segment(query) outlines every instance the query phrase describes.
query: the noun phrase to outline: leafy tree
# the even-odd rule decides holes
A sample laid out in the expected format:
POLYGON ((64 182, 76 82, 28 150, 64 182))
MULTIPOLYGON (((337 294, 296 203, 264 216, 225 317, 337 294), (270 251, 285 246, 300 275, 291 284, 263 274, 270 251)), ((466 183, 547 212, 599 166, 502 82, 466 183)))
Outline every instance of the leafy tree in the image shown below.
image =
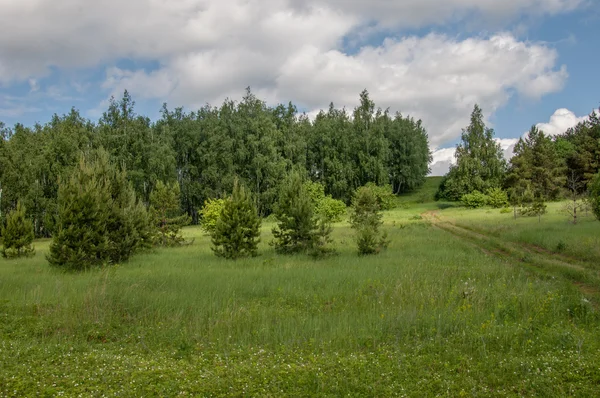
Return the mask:
POLYGON ((257 256, 258 244, 260 240, 260 232, 261 220, 258 214, 256 206, 244 188, 236 181, 234 185, 233 193, 231 197, 225 200, 219 217, 214 228, 211 233, 211 240, 213 245, 212 250, 218 256, 230 259, 234 259, 251 256, 257 256))
POLYGON ((389 174, 392 187, 393 193, 398 194, 414 190, 423 185, 426 177, 430 171, 429 165, 432 159, 429 145, 427 132, 422 125, 421 119, 415 122, 412 118, 405 118, 398 113, 386 131, 389 148, 387 167, 389 174))
POLYGON ((226 202, 226 199, 208 199, 205 203, 201 211, 202 221, 202 227, 207 234, 212 234, 215 229, 217 223, 219 219, 226 202))
POLYGON ((19 201, 15 209, 7 215, 6 226, 2 229, 3 243, 3 247, 0 251, 3 257, 8 258, 33 255, 35 251, 32 245, 34 238, 33 223, 25 217, 26 211, 19 201))
POLYGON ((493 140, 494 131, 486 127, 483 120, 483 114, 480 106, 476 105, 471 115, 471 123, 462 133, 461 141, 456 150, 456 165, 452 166, 440 187, 442 191, 438 194, 438 198, 446 198, 452 200, 459 200, 464 195, 476 190, 483 192, 490 188, 501 187, 506 165, 500 145, 493 140))
POLYGON ((180 191, 179 184, 175 182, 166 184, 159 180, 150 195, 151 209, 154 215, 155 221, 158 228, 159 236, 157 243, 163 246, 175 246, 184 243, 184 238, 180 235, 180 231, 183 226, 188 225, 191 220, 188 215, 179 215, 180 191))
POLYGON ((388 244, 387 233, 379 231, 382 224, 382 215, 377 197, 371 187, 366 186, 358 189, 353 200, 353 205, 350 219, 352 226, 356 231, 356 240, 359 254, 364 255, 379 253, 381 249, 386 248, 388 244))
POLYGON ((274 238, 273 244, 278 252, 286 253, 305 252, 313 248, 315 244, 315 231, 318 229, 317 218, 314 213, 314 206, 301 174, 294 170, 283 182, 280 189, 279 200, 275 208, 275 216, 278 222, 277 226, 272 231, 274 238))
POLYGON ((461 200, 466 207, 474 209, 483 207, 487 205, 489 201, 489 197, 482 193, 476 190, 462 196, 461 200))

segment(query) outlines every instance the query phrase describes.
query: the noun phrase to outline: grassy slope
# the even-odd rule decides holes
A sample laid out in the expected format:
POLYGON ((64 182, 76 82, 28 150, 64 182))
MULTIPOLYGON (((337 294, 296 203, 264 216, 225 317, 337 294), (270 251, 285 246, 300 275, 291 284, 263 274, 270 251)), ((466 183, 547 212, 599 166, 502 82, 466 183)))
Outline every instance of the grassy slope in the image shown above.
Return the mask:
MULTIPOLYGON (((348 224, 341 223, 334 229, 340 255, 318 262, 304 256, 278 257, 266 243, 270 238, 270 225, 264 225, 260 258, 231 262, 213 257, 206 238, 198 228, 187 228, 186 235, 197 238, 190 247, 160 250, 134 257, 129 263, 104 271, 64 275, 49 268, 43 258, 49 242, 37 242, 37 257, 0 263, 0 396, 47 394, 87 395, 115 393, 134 396, 173 395, 180 393, 222 396, 241 395, 392 396, 473 395, 477 396, 560 395, 594 396, 600 384, 599 316, 596 309, 572 282, 558 274, 550 276, 479 249, 475 244, 417 219, 420 214, 439 209, 433 202, 387 212, 384 217, 392 242, 388 250, 375 257, 356 257, 348 224)), ((448 208, 439 213, 475 229, 503 234, 505 230, 489 227, 491 219, 512 226, 510 216, 491 209, 471 212, 448 208)), ((535 219, 521 219, 512 232, 499 238, 521 239, 519 234, 535 236, 544 232, 535 219)), ((575 227, 599 235, 600 222, 575 227)), ((568 227, 555 233, 571 237, 575 231, 568 227)))

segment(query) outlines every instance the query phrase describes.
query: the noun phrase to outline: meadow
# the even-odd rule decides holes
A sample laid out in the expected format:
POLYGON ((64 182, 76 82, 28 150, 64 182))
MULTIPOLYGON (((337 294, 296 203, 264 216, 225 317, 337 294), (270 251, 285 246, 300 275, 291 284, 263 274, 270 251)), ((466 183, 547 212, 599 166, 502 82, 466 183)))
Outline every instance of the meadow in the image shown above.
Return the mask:
POLYGON ((50 241, 36 241, 36 257, 0 262, 0 396, 172 396, 177 395, 236 396, 596 396, 600 390, 599 243, 600 223, 589 217, 572 226, 556 202, 542 218, 517 218, 496 209, 471 210, 431 201, 435 180, 416 194, 400 197, 397 209, 386 212, 383 219, 391 240, 389 248, 376 256, 358 257, 347 221, 334 225, 337 256, 317 260, 305 255, 277 256, 270 244, 272 223, 264 222, 259 257, 231 262, 212 255, 209 239, 198 226, 185 228, 185 237, 195 240, 187 247, 153 250, 106 269, 79 273, 62 273, 48 266, 45 256, 50 241))

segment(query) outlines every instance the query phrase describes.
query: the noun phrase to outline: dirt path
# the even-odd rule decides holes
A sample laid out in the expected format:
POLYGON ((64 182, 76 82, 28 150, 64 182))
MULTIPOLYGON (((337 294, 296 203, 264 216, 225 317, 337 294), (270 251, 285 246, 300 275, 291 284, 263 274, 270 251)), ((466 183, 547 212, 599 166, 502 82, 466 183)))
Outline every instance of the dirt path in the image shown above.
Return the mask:
POLYGON ((577 286, 584 296, 592 300, 596 307, 600 306, 600 271, 588 263, 556 254, 534 245, 511 242, 494 237, 463 227, 440 215, 438 210, 424 212, 421 216, 435 228, 442 230, 467 243, 478 248, 488 255, 493 255, 512 265, 519 264, 527 266, 537 272, 549 275, 560 276, 569 280, 577 286))

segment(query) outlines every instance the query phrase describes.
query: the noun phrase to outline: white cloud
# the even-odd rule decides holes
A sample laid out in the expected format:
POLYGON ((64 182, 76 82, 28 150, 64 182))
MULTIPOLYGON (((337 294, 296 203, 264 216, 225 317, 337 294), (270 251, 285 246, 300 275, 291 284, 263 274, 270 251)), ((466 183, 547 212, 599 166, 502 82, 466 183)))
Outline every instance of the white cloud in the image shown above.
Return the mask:
POLYGON ((553 136, 564 133, 565 131, 581 122, 582 122, 588 119, 589 116, 577 117, 574 112, 564 108, 562 108, 555 111, 553 115, 550 118, 549 122, 545 123, 539 123, 535 126, 546 134, 553 136))
POLYGON ((566 69, 557 64, 558 53, 547 45, 520 41, 508 32, 462 39, 433 33, 422 37, 397 35, 398 29, 457 21, 507 20, 520 15, 558 14, 577 8, 583 0, 410 0, 401 1, 375 0, 327 0, 318 2, 311 0, 145 0, 86 2, 75 0, 2 0, 0 8, 0 85, 31 79, 41 79, 53 69, 68 70, 108 65, 103 87, 108 94, 118 94, 126 88, 136 97, 164 100, 175 106, 197 107, 207 102, 217 104, 226 97, 239 98, 246 86, 251 86, 256 94, 270 102, 293 101, 308 111, 327 107, 330 101, 351 108, 357 104, 359 91, 366 87, 378 105, 423 119, 433 146, 457 138, 475 103, 479 103, 489 116, 514 94, 534 99, 561 89, 567 77, 566 69), (384 32, 391 37, 374 46, 364 46, 352 55, 343 51, 343 40, 374 32, 384 32), (148 60, 159 67, 148 70, 117 68, 114 62, 124 58, 134 60, 136 65, 148 60))

